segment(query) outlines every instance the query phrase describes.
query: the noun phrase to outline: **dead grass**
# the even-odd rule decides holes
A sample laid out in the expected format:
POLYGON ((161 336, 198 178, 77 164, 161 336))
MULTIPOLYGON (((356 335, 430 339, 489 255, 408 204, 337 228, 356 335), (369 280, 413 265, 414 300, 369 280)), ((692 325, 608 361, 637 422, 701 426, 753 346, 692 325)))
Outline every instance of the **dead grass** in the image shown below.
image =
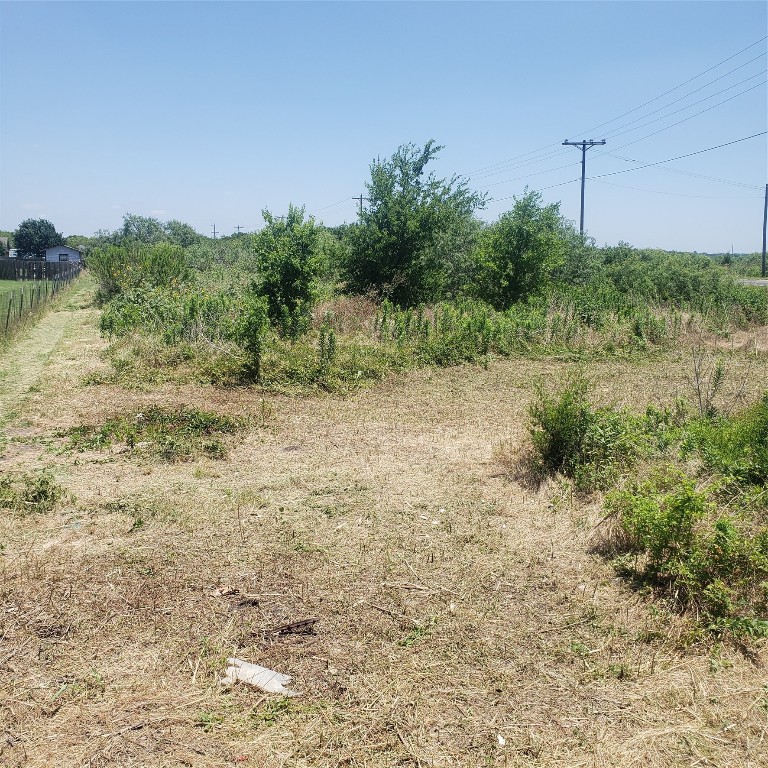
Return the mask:
MULTIPOLYGON (((493 458, 498 444, 523 445, 526 409, 536 377, 555 383, 569 367, 554 361, 511 361, 480 368, 415 371, 347 399, 266 397, 251 389, 159 385, 149 393, 81 385, 83 371, 95 369, 100 341, 90 323, 65 333, 38 386, 23 399, 3 460, 10 466, 49 466, 73 498, 48 515, 0 519, 0 762, 12 766, 355 766, 765 766, 768 719, 764 645, 750 651, 704 643, 686 647, 690 626, 625 585, 593 550, 601 498, 575 499, 565 484, 549 480, 536 487, 511 477, 493 458), (205 458, 180 466, 138 461, 125 454, 65 454, 54 452, 56 431, 150 404, 182 405, 261 420, 223 462, 205 458), (237 686, 226 692, 217 683, 230 654, 292 675, 300 697, 286 701, 237 686), (311 633, 273 634, 278 625, 316 617, 311 633)), ((687 351, 640 364, 615 361, 590 366, 599 400, 635 408, 689 393, 687 351)), ((766 386, 766 360, 733 355, 733 374, 749 370, 748 393, 766 386)))

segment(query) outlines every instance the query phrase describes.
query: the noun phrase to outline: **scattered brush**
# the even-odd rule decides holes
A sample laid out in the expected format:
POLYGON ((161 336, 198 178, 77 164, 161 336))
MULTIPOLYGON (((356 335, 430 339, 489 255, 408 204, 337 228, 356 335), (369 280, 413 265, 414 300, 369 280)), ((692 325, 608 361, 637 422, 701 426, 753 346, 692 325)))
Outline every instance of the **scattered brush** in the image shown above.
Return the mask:
POLYGON ((62 497, 64 492, 61 486, 57 484, 54 477, 49 470, 25 473, 0 473, 0 510, 15 512, 21 514, 45 513, 51 511, 62 497))
POLYGON ((242 421, 210 412, 186 407, 170 408, 152 406, 140 412, 112 417, 100 425, 88 425, 75 427, 66 431, 63 436, 69 437, 67 446, 76 451, 103 450, 115 444, 125 444, 128 448, 168 462, 185 461, 201 455, 217 459, 226 458, 228 448, 221 436, 234 434, 243 427, 242 421))

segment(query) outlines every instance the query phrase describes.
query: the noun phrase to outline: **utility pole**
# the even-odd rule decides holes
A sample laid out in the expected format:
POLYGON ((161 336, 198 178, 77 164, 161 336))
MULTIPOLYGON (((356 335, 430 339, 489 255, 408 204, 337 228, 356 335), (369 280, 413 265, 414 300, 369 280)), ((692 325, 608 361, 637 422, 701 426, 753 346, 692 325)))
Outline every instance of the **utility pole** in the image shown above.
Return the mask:
POLYGON ((217 232, 215 223, 214 223, 212 228, 213 230, 213 239, 216 239, 216 236, 217 232))
POLYGON ((351 198, 357 201, 359 201, 360 211, 360 216, 362 219, 363 209, 363 200, 369 201, 369 198, 367 198, 363 197, 362 192, 359 196, 351 198))
POLYGON ((573 142, 566 140, 562 144, 581 148, 582 156, 581 195, 580 233, 583 235, 584 229, 584 206, 585 184, 585 164, 586 150, 596 145, 602 145, 607 144, 605 140, 596 141, 592 140, 583 140, 580 142, 573 142))
POLYGON ((764 210, 763 232, 762 251, 762 263, 761 274, 762 278, 766 278, 767 275, 766 270, 766 232, 768 221, 768 184, 766 184, 764 210))
POLYGON ((239 235, 242 228, 240 225, 236 225, 237 235, 239 235))

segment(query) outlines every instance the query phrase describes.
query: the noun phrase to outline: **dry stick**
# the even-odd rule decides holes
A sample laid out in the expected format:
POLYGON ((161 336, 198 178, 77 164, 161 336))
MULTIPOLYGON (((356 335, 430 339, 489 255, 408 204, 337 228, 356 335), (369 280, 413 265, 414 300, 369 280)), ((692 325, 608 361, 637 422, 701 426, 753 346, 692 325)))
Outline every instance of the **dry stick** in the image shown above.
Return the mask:
POLYGON ((386 608, 382 607, 370 602, 366 602, 369 606, 393 618, 400 619, 404 619, 410 622, 415 626, 418 626, 418 622, 402 613, 397 613, 386 608))
POLYGON ((594 621, 594 617, 588 617, 583 619, 563 625, 545 628, 538 631, 539 634, 547 633, 547 632, 564 630, 569 628, 594 621))

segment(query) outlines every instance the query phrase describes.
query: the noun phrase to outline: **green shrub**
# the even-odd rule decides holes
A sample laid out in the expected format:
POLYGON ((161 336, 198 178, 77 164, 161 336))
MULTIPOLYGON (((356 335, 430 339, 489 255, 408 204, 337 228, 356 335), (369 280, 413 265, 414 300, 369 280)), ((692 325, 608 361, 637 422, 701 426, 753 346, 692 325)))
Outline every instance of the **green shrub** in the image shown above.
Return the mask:
POLYGON ((640 420, 628 413, 607 408, 593 408, 587 399, 588 385, 583 378, 576 376, 570 378, 558 394, 550 395, 539 389, 535 400, 529 408, 530 422, 529 429, 535 455, 543 471, 549 473, 559 472, 574 479, 577 487, 583 490, 589 490, 606 487, 615 481, 622 469, 629 467, 646 448, 640 420))
POLYGON ((648 568, 655 573, 661 573, 669 564, 688 553, 693 537, 694 526, 708 511, 707 497, 695 490, 695 482, 689 479, 681 472, 671 469, 661 469, 651 479, 610 496, 607 505, 610 510, 618 514, 631 551, 639 553, 646 552, 649 557, 648 568))
POLYGON ((268 315, 269 311, 267 299, 262 296, 250 294, 242 302, 240 315, 233 328, 233 338, 243 349, 247 356, 245 366, 245 373, 256 381, 260 381, 262 374, 262 357, 267 334, 270 327, 268 315))
POLYGON ((290 206, 286 217, 275 218, 267 209, 262 212, 266 225, 253 239, 258 261, 258 272, 250 292, 266 299, 269 319, 274 327, 284 336, 291 339, 297 339, 309 329, 312 309, 316 300, 317 290, 316 281, 320 266, 317 228, 312 217, 304 221, 304 209, 290 206))
POLYGON ((700 422, 694 429, 695 440, 704 461, 711 468, 725 475, 733 477, 741 482, 768 486, 768 391, 761 400, 734 417, 700 422))
POLYGON ((151 289, 160 287, 171 289, 186 282, 190 277, 184 250, 181 246, 165 242, 150 245, 138 244, 121 246, 111 245, 95 249, 88 257, 88 267, 95 275, 99 283, 97 297, 98 303, 105 303, 117 295, 135 288, 151 289))
POLYGON ((629 573, 660 589, 683 609, 693 611, 705 627, 720 633, 725 631, 753 636, 768 636, 768 622, 760 618, 768 609, 768 528, 758 525, 747 515, 743 520, 720 512, 712 495, 696 488, 695 481, 677 469, 661 468, 645 481, 608 496, 607 508, 618 517, 622 548, 641 556, 629 573))

